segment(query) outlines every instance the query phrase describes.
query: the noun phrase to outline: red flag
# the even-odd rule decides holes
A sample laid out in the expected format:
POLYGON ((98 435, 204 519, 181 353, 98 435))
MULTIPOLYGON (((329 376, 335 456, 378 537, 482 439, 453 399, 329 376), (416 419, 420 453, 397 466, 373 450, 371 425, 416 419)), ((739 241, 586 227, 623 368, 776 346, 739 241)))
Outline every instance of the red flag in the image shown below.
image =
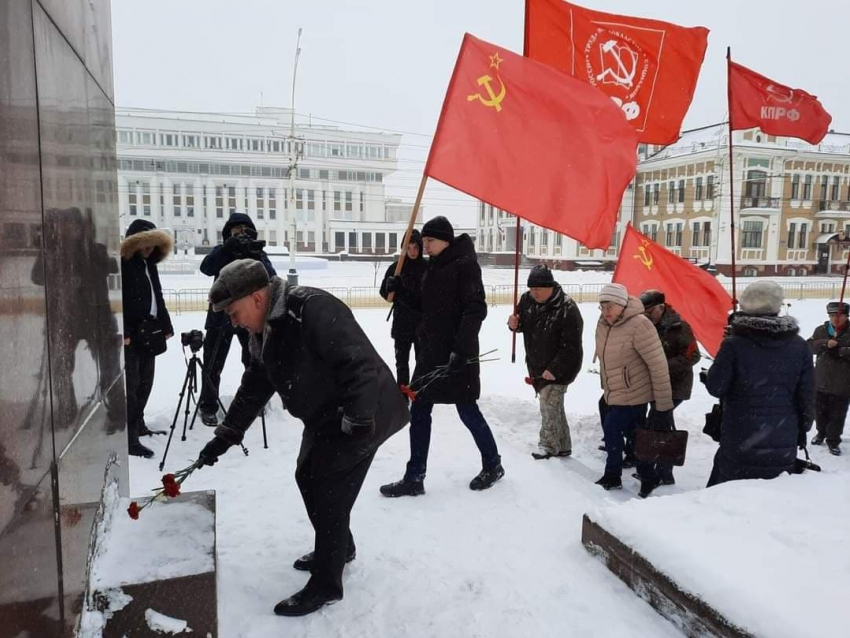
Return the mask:
POLYGON ((818 144, 826 134, 832 119, 816 97, 800 89, 794 89, 778 83, 747 68, 728 60, 729 104, 730 121, 732 130, 737 130, 758 127, 766 134, 799 138, 813 144, 818 144))
POLYGON ((690 105, 706 50, 708 30, 703 27, 689 28, 661 21, 593 11, 561 0, 526 0, 525 43, 527 56, 561 70, 600 89, 620 106, 638 133, 640 142, 655 144, 670 144, 678 139, 683 119, 690 105))
POLYGON ((426 175, 541 226, 575 238, 588 247, 606 249, 610 244, 623 192, 635 174, 637 136, 613 103, 598 91, 554 69, 466 34, 447 92, 425 170, 426 175))
POLYGON ((666 299, 691 326, 697 339, 711 355, 715 355, 720 346, 727 321, 727 314, 732 308, 732 299, 726 290, 711 274, 660 246, 628 225, 621 247, 619 258, 613 278, 613 282, 624 284, 631 294, 638 295, 649 288, 664 291, 666 299))

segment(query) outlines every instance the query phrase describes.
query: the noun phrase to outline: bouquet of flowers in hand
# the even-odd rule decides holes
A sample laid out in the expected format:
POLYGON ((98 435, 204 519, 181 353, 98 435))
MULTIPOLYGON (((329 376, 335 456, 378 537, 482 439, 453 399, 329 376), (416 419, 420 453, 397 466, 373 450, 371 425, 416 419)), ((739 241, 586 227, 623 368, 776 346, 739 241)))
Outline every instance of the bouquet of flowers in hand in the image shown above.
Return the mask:
POLYGON ((175 498, 181 494, 181 487, 184 481, 197 469, 203 464, 199 460, 189 466, 174 473, 165 474, 162 478, 162 486, 152 489, 154 495, 146 502, 140 506, 137 501, 132 501, 127 511, 129 516, 134 520, 138 519, 141 511, 149 506, 156 501, 164 501, 170 498, 175 498))
MULTIPOLYGON (((448 364, 444 364, 436 367, 428 373, 416 379, 409 385, 400 385, 401 392, 410 400, 414 401, 418 395, 434 382, 444 379, 452 373, 448 364)), ((495 349, 484 353, 470 357, 465 362, 466 366, 476 363, 481 363, 499 360, 495 358, 486 359, 487 356, 498 351, 495 349)))

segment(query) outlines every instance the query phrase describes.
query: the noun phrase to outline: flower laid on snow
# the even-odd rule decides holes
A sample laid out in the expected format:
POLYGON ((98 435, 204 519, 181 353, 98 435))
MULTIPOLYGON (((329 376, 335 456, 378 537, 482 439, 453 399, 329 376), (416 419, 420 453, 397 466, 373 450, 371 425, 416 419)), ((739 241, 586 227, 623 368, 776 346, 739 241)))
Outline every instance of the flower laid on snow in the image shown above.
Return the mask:
POLYGON ((163 500, 176 497, 181 494, 181 485, 200 465, 200 460, 185 468, 174 473, 165 474, 162 478, 162 487, 152 489, 155 495, 141 506, 134 500, 128 508, 128 515, 134 520, 138 519, 141 511, 149 506, 157 500, 163 500))

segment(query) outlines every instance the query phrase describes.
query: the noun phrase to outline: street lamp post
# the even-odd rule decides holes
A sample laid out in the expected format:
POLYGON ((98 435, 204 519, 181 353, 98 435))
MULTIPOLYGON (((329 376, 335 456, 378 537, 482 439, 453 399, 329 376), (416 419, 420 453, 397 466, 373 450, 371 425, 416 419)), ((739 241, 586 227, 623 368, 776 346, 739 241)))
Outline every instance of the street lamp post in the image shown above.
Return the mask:
POLYGON ((290 185, 289 194, 290 226, 289 255, 289 271, 287 275, 287 280, 290 285, 298 285, 298 277, 295 258, 297 247, 297 235, 295 201, 295 173, 297 169, 298 153, 295 132, 295 92, 298 61, 300 56, 300 39, 302 31, 299 27, 297 39, 292 81, 291 104, 291 124, 289 140, 290 146, 290 164, 289 169, 290 185))

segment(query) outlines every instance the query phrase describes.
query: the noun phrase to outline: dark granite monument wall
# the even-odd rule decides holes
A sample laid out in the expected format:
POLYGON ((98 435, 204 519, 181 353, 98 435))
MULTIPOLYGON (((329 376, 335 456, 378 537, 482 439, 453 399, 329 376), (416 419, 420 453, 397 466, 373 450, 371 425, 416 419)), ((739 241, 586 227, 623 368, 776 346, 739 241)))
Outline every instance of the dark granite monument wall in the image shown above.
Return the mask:
POLYGON ((85 587, 91 532, 105 480, 117 479, 122 493, 128 488, 120 305, 119 228, 116 177, 110 0, 0 0, 0 638, 19 636, 44 638, 72 635, 79 616, 85 587))

